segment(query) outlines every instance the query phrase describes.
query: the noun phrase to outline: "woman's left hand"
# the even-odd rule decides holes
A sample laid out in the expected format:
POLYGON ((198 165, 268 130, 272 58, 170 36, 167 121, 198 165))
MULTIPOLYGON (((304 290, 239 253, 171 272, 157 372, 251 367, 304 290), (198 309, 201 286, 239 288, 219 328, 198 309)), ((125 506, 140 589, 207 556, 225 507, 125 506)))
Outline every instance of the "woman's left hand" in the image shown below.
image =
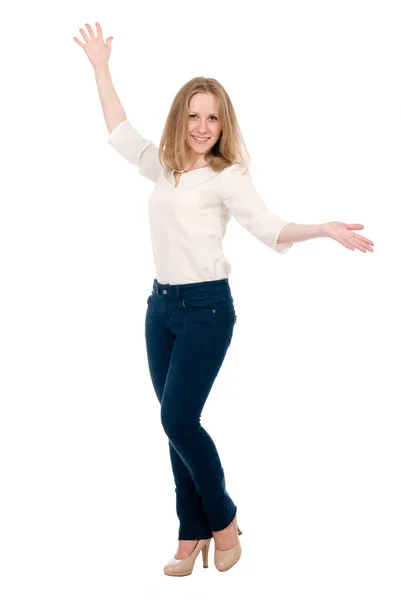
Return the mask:
POLYGON ((363 224, 348 224, 340 222, 330 222, 322 225, 322 231, 323 237, 329 237, 337 241, 346 247, 352 250, 358 249, 366 254, 366 249, 373 253, 373 247, 374 243, 370 240, 352 231, 354 229, 364 229, 363 224))

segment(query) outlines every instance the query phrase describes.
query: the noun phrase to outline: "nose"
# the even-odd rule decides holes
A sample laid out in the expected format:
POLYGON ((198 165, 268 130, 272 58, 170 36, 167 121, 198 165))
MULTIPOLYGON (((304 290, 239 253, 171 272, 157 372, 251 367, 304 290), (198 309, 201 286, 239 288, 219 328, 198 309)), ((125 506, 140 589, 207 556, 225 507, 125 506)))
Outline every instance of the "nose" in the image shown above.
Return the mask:
POLYGON ((208 135, 208 130, 207 126, 206 121, 205 122, 201 122, 198 127, 197 132, 200 136, 204 135, 208 135))

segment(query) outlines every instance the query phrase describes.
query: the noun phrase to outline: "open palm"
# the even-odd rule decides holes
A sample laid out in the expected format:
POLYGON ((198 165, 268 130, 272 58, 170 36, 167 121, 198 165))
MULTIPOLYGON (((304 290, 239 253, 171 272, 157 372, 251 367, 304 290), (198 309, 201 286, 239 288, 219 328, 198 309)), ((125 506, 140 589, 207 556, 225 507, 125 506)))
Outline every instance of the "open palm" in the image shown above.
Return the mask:
POLYGON ((358 249, 366 254, 367 250, 373 253, 373 247, 374 243, 370 240, 352 231, 354 229, 364 229, 363 224, 348 224, 340 222, 330 222, 322 225, 323 236, 332 238, 351 250, 358 249))
POLYGON ((86 44, 82 43, 77 37, 73 37, 74 41, 83 48, 91 63, 94 68, 103 63, 105 63, 109 60, 111 51, 111 42, 113 38, 111 35, 104 43, 102 30, 99 23, 95 21, 97 37, 96 37, 92 28, 88 23, 85 24, 89 33, 89 38, 83 28, 79 29, 86 44))

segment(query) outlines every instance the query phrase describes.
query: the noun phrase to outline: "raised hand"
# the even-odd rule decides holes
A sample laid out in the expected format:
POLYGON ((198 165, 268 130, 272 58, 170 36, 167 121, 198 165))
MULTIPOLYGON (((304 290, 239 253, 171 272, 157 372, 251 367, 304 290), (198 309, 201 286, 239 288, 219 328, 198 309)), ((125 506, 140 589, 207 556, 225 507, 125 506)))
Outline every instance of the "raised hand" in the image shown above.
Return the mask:
POLYGON ((337 241, 346 247, 352 250, 358 249, 364 253, 368 250, 372 253, 374 243, 370 240, 350 230, 357 229, 363 229, 364 226, 360 224, 348 224, 340 222, 330 222, 322 225, 322 229, 323 237, 329 237, 337 241))
POLYGON ((104 42, 101 26, 98 22, 95 22, 97 35, 96 37, 91 26, 87 23, 85 24, 89 33, 89 39, 84 29, 79 29, 86 43, 82 43, 79 39, 74 36, 73 38, 84 50, 94 69, 95 68, 103 63, 107 63, 110 57, 111 49, 111 43, 113 36, 107 38, 106 42, 104 42))

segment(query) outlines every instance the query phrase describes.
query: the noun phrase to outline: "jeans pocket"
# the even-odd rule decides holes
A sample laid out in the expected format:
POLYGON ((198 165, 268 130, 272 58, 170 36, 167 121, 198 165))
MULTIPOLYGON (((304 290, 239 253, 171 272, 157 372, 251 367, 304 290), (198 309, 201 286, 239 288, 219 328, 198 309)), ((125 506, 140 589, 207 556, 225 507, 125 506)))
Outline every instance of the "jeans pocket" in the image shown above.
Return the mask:
POLYGON ((213 341, 218 313, 218 307, 215 297, 211 296, 203 296, 201 297, 194 297, 182 299, 181 305, 184 317, 184 327, 185 331, 184 335, 187 343, 192 344, 194 349, 197 348, 209 349, 213 341))
POLYGON ((185 309, 192 310, 200 310, 200 311, 208 309, 215 313, 217 308, 217 299, 213 296, 202 296, 200 297, 190 297, 182 300, 181 306, 185 309))

